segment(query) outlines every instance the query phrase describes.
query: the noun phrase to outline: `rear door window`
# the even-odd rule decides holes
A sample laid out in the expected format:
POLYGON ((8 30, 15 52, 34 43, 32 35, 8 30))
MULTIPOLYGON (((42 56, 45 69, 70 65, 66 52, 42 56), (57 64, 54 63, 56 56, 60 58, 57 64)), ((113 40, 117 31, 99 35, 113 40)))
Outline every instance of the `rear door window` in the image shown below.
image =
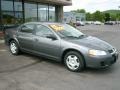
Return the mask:
POLYGON ((25 24, 27 25, 23 25, 20 30, 20 32, 24 33, 28 33, 32 34, 34 29, 34 25, 30 24, 25 24))

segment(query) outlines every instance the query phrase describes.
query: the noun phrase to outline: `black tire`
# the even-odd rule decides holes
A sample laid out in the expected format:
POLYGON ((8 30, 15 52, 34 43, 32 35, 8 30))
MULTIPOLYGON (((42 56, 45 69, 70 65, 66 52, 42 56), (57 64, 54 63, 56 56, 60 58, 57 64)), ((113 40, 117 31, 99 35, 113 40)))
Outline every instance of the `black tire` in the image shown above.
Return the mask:
POLYGON ((65 66, 66 66, 68 70, 75 72, 79 72, 83 70, 85 68, 85 64, 84 59, 81 54, 75 51, 71 51, 69 52, 64 56, 64 60, 65 66), (69 64, 68 66, 68 60, 71 61, 67 58, 69 58, 69 56, 74 56, 75 57, 76 56, 77 57, 76 62, 77 60, 77 65, 79 62, 79 66, 78 64, 76 68, 75 66, 76 69, 71 69, 69 64))
POLYGON ((9 47, 10 51, 13 55, 17 55, 21 52, 20 51, 19 47, 16 41, 12 40, 11 42, 10 40, 9 47), (14 52, 12 50, 11 45, 14 44, 16 48, 14 52))

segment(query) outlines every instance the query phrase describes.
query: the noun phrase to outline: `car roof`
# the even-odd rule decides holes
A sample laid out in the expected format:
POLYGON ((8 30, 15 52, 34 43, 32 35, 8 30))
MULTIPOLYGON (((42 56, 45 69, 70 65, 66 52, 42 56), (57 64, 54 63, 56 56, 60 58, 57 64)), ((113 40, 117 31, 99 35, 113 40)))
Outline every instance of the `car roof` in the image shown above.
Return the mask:
POLYGON ((36 24, 47 25, 47 26, 53 24, 60 24, 61 25, 66 23, 53 22, 28 22, 24 24, 36 24))

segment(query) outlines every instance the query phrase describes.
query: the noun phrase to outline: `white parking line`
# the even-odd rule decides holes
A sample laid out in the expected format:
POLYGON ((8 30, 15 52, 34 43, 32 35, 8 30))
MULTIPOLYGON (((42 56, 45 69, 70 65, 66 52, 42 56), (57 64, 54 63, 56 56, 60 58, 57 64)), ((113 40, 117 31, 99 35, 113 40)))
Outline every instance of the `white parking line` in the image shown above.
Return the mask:
POLYGON ((5 49, 1 49, 0 52, 4 52, 8 50, 5 49))
POLYGON ((4 40, 0 40, 0 43, 4 43, 4 40))

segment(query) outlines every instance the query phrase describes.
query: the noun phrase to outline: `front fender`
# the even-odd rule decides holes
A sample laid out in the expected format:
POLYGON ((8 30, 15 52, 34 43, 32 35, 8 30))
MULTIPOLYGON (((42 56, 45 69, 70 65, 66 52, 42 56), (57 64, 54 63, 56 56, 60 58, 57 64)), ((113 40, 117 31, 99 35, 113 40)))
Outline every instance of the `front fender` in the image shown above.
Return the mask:
POLYGON ((88 54, 88 52, 89 48, 79 45, 69 42, 65 42, 61 44, 61 49, 62 47, 61 52, 61 57, 63 57, 63 56, 66 51, 73 50, 77 51, 83 55, 85 58, 88 54))

